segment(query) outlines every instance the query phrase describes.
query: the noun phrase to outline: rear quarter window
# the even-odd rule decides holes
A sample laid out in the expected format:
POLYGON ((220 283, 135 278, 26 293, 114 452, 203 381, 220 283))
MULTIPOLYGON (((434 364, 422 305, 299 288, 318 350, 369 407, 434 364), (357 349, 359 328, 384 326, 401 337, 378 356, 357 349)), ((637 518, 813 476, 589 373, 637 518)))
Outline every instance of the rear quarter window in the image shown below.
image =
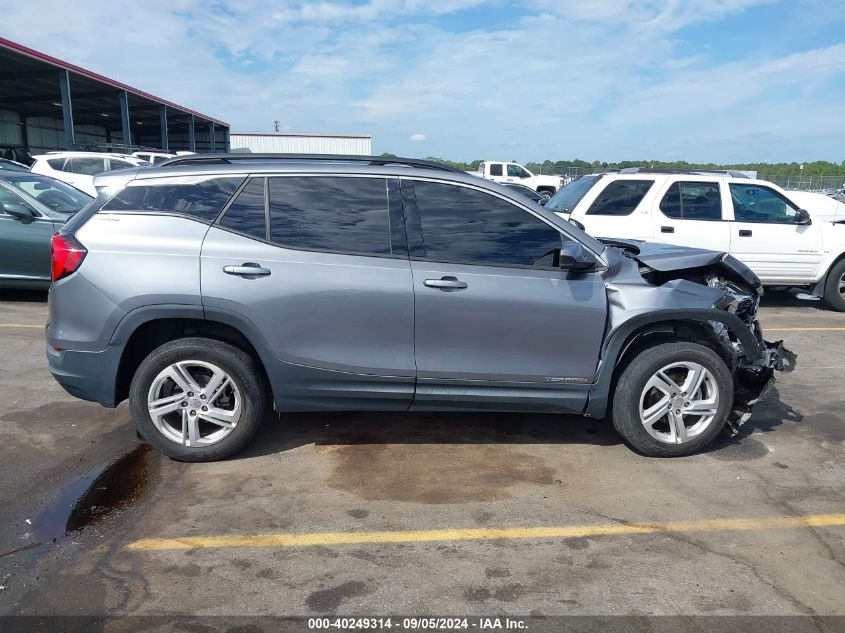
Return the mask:
POLYGON ((621 216, 630 215, 636 208, 653 185, 654 180, 617 180, 611 182, 600 192, 587 211, 585 215, 600 215, 621 216))
POLYGON ((190 216, 208 222, 214 220, 244 180, 244 177, 218 177, 199 176, 195 177, 179 177, 132 181, 102 207, 103 211, 137 212, 144 213, 170 213, 190 216))

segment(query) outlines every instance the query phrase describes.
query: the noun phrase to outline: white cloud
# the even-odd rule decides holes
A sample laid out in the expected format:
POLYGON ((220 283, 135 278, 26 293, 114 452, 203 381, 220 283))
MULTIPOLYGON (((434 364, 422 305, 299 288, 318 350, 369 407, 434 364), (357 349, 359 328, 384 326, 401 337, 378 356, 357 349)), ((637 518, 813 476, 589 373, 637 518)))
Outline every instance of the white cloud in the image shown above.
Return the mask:
POLYGON ((775 47, 729 54, 684 41, 688 31, 700 23, 744 19, 752 29, 755 0, 658 1, 598 0, 564 3, 554 0, 523 0, 524 16, 496 21, 495 29, 461 19, 460 11, 474 8, 473 17, 515 7, 500 0, 388 0, 349 1, 247 0, 209 3, 202 0, 149 0, 139 5, 93 0, 83 3, 43 0, 36 3, 12 3, 4 9, 1 35, 231 123, 234 130, 271 130, 274 118, 295 130, 373 133, 375 150, 414 155, 415 150, 457 159, 505 156, 522 160, 567 157, 608 160, 672 154, 695 160, 721 160, 738 152, 755 159, 759 147, 775 161, 804 146, 801 156, 843 159, 833 140, 845 136, 845 117, 835 115, 845 69, 845 44, 821 43, 774 54, 775 47), (123 38, 119 47, 107 38, 91 38, 91 23, 105 23, 123 38), (427 130, 430 138, 420 147, 419 133, 409 136, 407 128, 427 130), (774 132, 752 142, 744 134, 774 132))
POLYGON ((413 133, 409 138, 410 141, 415 142, 419 142, 426 141, 427 138, 425 134, 419 133, 413 133))

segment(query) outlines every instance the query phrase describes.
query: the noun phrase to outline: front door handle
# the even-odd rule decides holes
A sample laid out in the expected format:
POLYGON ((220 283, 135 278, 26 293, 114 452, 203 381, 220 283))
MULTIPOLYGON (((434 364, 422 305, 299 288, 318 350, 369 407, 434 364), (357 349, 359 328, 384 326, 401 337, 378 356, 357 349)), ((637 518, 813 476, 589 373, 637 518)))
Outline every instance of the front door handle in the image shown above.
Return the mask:
POLYGON ((672 226, 661 226, 661 232, 664 233, 674 233, 674 227, 672 226))
POLYGON ((266 276, 271 274, 271 270, 263 267, 256 263, 249 262, 239 266, 233 265, 227 265, 223 267, 223 272, 227 274, 247 277, 266 276))
POLYGON ((427 287, 436 288, 446 291, 451 291, 465 289, 469 286, 467 283, 458 279, 453 276, 445 276, 440 279, 425 279, 423 284, 427 287))
POLYGON ((745 229, 741 229, 738 233, 740 237, 751 237, 752 235, 752 230, 745 229))

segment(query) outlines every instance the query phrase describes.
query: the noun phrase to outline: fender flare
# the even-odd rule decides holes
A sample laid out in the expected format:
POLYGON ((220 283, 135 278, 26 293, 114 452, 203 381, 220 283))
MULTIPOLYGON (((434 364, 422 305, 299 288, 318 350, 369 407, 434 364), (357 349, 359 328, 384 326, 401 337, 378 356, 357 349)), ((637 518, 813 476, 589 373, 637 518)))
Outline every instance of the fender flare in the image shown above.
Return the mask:
POLYGON ((589 392, 588 401, 585 411, 585 416, 599 418, 606 416, 610 395, 610 389, 614 371, 632 336, 653 324, 677 322, 695 322, 711 328, 711 322, 723 323, 742 345, 745 354, 752 362, 764 357, 764 349, 747 324, 734 314, 715 308, 703 308, 701 309, 683 309, 661 310, 636 316, 626 321, 609 333, 602 347, 601 359, 593 385, 589 392))
POLYGON ((138 328, 151 321, 167 319, 189 319, 210 322, 220 322, 237 330, 254 347, 269 376, 271 372, 273 359, 264 337, 251 321, 239 314, 221 308, 206 308, 201 305, 191 304, 161 304, 139 307, 129 312, 119 321, 103 356, 102 391, 108 406, 115 406, 117 397, 118 379, 120 365, 128 341, 138 328))

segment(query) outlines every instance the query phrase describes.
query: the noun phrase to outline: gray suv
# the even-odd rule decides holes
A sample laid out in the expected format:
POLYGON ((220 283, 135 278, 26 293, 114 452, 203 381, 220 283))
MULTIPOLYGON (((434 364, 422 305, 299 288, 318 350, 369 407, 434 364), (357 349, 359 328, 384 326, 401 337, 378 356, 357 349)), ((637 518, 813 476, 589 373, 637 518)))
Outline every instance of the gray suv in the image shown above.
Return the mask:
POLYGON ((784 362, 784 349, 764 341, 756 317, 761 285, 750 269, 725 253, 621 240, 599 241, 509 188, 426 161, 394 158, 216 154, 175 158, 158 167, 126 170, 97 177, 98 198, 54 235, 47 355, 53 376, 73 395, 111 408, 127 398, 141 436, 164 454, 183 461, 207 461, 231 456, 250 442, 270 405, 278 412, 330 410, 547 411, 609 418, 629 445, 648 456, 678 456, 698 451, 723 429, 742 423, 784 362))

